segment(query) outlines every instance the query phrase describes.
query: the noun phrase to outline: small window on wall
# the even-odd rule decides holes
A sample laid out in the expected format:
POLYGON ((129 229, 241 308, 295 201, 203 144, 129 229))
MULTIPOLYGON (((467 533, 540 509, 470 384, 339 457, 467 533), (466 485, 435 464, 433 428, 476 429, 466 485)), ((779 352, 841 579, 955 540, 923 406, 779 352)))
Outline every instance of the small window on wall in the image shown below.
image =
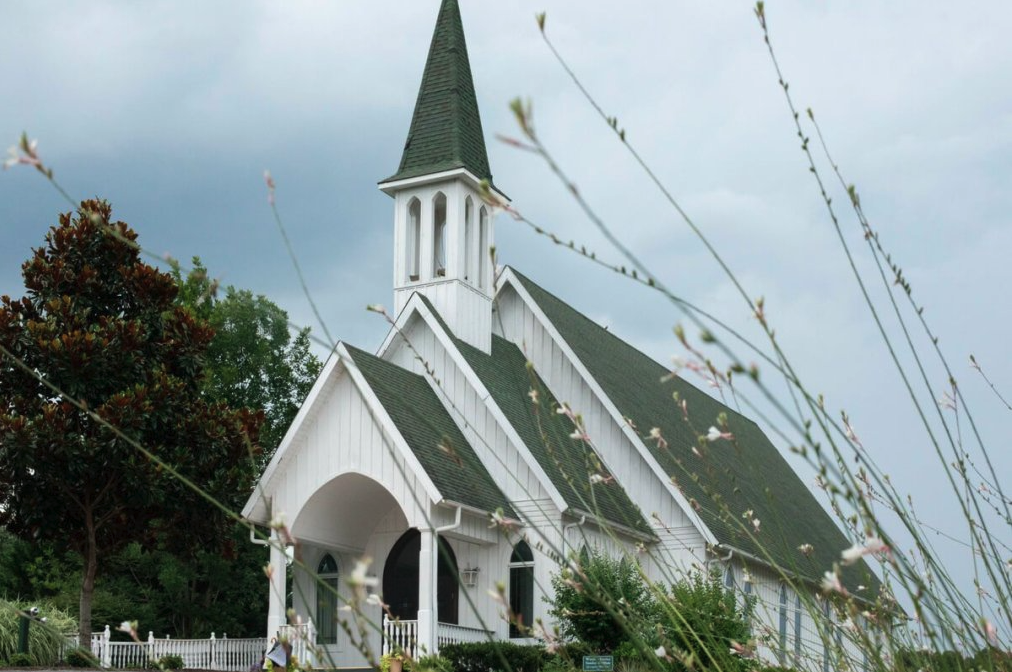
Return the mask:
POLYGON ((487 279, 489 260, 488 221, 488 216, 486 208, 483 205, 480 210, 479 225, 479 243, 477 268, 478 274, 478 284, 480 288, 485 289, 487 285, 487 279))
MULTIPOLYGON (((745 599, 745 603, 747 603, 753 592, 753 585, 746 569, 745 573, 745 577, 743 585, 743 592, 745 599)), ((746 617, 746 621, 750 635, 752 632, 752 623, 751 610, 746 617)))
POLYGON ((411 282, 420 280, 420 252, 421 230, 421 203, 417 198, 413 198, 408 206, 408 212, 406 238, 406 280, 411 282))
POLYGON ((779 613, 779 642, 778 659, 780 664, 784 665, 786 661, 788 621, 788 600, 786 587, 783 585, 780 586, 779 613))
POLYGON ((510 608, 514 616, 514 621, 510 622, 509 633, 510 638, 518 638, 529 636, 517 626, 521 624, 526 628, 533 624, 534 589, 534 561, 532 552, 526 541, 521 540, 514 548, 510 561, 509 570, 509 588, 510 608))
POLYGON ((734 591, 735 587, 735 582, 734 571, 733 567, 729 565, 726 569, 725 573, 724 582, 725 588, 729 590, 734 591))
POLYGON ((799 592, 796 596, 794 632, 795 639, 794 644, 794 658, 796 666, 800 666, 801 662, 802 644, 803 613, 802 610, 802 600, 799 592))
POLYGON ((338 583, 338 567, 334 558, 328 553, 323 556, 317 568, 317 573, 319 581, 316 586, 317 599, 316 608, 317 643, 323 645, 328 644, 332 645, 337 643, 338 621, 338 601, 337 597, 338 583))
POLYGON ((445 252, 446 244, 446 196, 439 192, 434 199, 433 204, 433 272, 435 277, 445 277, 446 273, 446 256, 445 252))
POLYGON ((465 221, 464 225, 465 233, 464 260, 464 279, 473 283, 473 277, 475 266, 475 261, 473 257, 475 253, 474 246, 474 207, 472 199, 469 195, 465 200, 465 221))

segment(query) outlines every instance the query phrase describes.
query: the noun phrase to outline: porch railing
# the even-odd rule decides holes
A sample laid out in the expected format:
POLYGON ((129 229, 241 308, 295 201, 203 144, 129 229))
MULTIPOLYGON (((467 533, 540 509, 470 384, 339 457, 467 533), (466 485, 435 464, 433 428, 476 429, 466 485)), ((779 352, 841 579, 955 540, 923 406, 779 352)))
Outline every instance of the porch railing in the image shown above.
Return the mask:
MULTIPOLYGON (((389 653, 398 649, 407 653, 412 657, 417 657, 418 620, 394 620, 383 618, 383 653, 389 653)), ((449 644, 480 642, 488 641, 495 638, 494 632, 478 628, 440 622, 437 627, 436 648, 449 644)))
POLYGON ((315 665, 312 654, 316 641, 316 633, 314 624, 311 620, 306 623, 302 623, 294 625, 282 625, 279 630, 279 635, 288 641, 292 648, 292 654, 300 664, 306 664, 315 665))
POLYGON ((440 647, 447 644, 486 642, 495 639, 495 633, 487 630, 465 626, 444 623, 440 622, 437 629, 437 645, 440 647))
MULTIPOLYGON (((104 631, 93 633, 91 639, 91 650, 104 668, 130 668, 135 669, 148 667, 150 662, 167 655, 177 655, 183 658, 185 668, 195 669, 218 670, 226 672, 244 672, 260 660, 267 646, 267 638, 229 639, 225 637, 217 638, 213 632, 209 639, 156 639, 151 632, 145 642, 111 642, 111 630, 107 625, 104 631)), ((76 646, 77 636, 68 638, 68 645, 76 646)))
POLYGON ((399 620, 389 619, 384 616, 382 626, 383 635, 382 650, 384 654, 391 653, 396 650, 402 650, 412 657, 416 658, 417 650, 418 620, 399 620))

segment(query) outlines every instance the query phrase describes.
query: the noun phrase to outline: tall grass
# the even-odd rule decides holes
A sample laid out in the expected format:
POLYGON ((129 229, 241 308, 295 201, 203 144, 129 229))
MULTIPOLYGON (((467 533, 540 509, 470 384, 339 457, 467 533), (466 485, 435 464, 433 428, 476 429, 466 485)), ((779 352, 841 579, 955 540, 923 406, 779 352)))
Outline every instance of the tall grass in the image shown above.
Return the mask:
MULTIPOLYGON (((973 585, 965 585, 951 573, 932 541, 937 529, 920 518, 902 491, 876 464, 873 448, 861 444, 845 411, 828 408, 811 382, 802 379, 764 307, 706 236, 705 231, 631 144, 624 129, 589 92, 548 38, 544 14, 537 21, 545 42, 601 117, 603 128, 627 149, 682 223, 696 235, 739 294, 743 311, 755 318, 763 337, 755 342, 717 316, 677 295, 622 239, 598 213, 536 131, 531 107, 518 101, 512 105, 522 138, 505 140, 546 163, 613 248, 599 253, 576 241, 564 241, 515 207, 501 203, 488 191, 487 200, 559 250, 612 270, 633 291, 653 291, 663 295, 682 324, 676 336, 691 369, 731 395, 770 428, 778 442, 802 456, 814 468, 840 525, 856 543, 853 553, 879 553, 883 593, 871 599, 857 597, 839 583, 844 547, 838 563, 824 567, 825 579, 819 587, 776 563, 765 550, 753 562, 771 572, 797 596, 789 611, 803 610, 815 627, 806 648, 780 652, 776 622, 757 623, 752 642, 737 642, 737 655, 750 659, 755 653, 806 669, 862 668, 886 671, 934 659, 911 658, 907 651, 981 653, 977 667, 1003 666, 1012 628, 1012 565, 1010 500, 986 445, 947 353, 941 347, 897 260, 888 251, 861 204, 858 189, 846 180, 812 111, 800 112, 777 60, 764 5, 760 1, 754 11, 775 72, 770 83, 781 88, 785 101, 785 119, 800 140, 802 158, 825 205, 827 223, 835 232, 877 332, 906 391, 905 398, 888 402, 910 404, 920 424, 909 429, 913 440, 930 451, 945 474, 953 504, 965 522, 965 542, 975 573, 973 585), (855 226, 873 263, 871 274, 863 272, 844 227, 855 226), (926 370, 934 365, 948 374, 947 402, 940 405, 926 370), (785 401, 774 388, 782 383, 790 392, 785 401), (886 292, 877 294, 868 288, 880 283, 886 292), (960 422, 971 428, 963 441, 960 422), (841 202, 849 212, 845 219, 838 207, 841 202)), ((664 577, 649 586, 656 598, 669 607, 659 611, 682 630, 692 621, 667 601, 667 585, 688 577, 696 568, 681 566, 662 550, 632 545, 601 516, 592 492, 583 503, 620 552, 635 561, 647 556, 664 577)), ((350 612, 344 635, 374 665, 378 658, 368 638, 379 626, 366 616, 367 590, 352 574, 352 597, 336 596, 350 612)), ((593 595, 605 589, 581 576, 580 558, 564 547, 539 549, 558 563, 558 572, 593 595)), ((690 664, 671 643, 655 648, 637 639, 644 669, 665 670, 690 664)), ((710 500, 695 503, 717 512, 762 548, 759 523, 728 509, 714 491, 710 500)), ((59 628, 51 621, 48 629, 34 628, 33 653, 54 646, 59 628)), ((33 166, 76 206, 25 140, 21 150, 33 166)), ((550 624, 520 624, 551 647, 561 637, 550 624)), ((435 388, 441 386, 440 373, 402 333, 435 388)), ((288 238, 275 198, 273 179, 268 178, 270 208, 287 246, 288 238)), ((297 542, 283 521, 275 521, 271 543, 297 542)), ((490 522, 515 541, 516 530, 512 523, 494 515, 490 522)), ((532 375, 531 398, 535 413, 555 412, 538 406, 539 382, 532 375)), ((671 478, 711 478, 686 465, 671 478)), ((0 604, 0 626, 15 616, 16 605, 0 604)), ((596 437, 586 435, 578 413, 571 414, 575 429, 591 445, 596 437)), ((324 325, 325 340, 315 340, 336 356, 336 345, 324 325)), ((461 611, 479 614, 465 588, 461 611)), ((598 594, 601 605, 616 605, 621 596, 598 594)), ((625 623, 629 632, 648 631, 651 624, 625 623)), ((299 267, 300 280, 321 325, 325 324, 309 294, 299 267)), ((766 520, 766 529, 792 524, 790 520, 766 520)), ((588 473, 565 473, 573 482, 585 482, 588 473)), ((380 307, 372 308, 396 327, 395 320, 380 307)), ((314 572, 296 556, 295 564, 310 576, 314 572)), ((332 590, 330 584, 317 580, 317 590, 332 590)), ((709 642, 708 633, 696 632, 698 642, 709 642)), ((0 639, 0 655, 7 651, 8 639, 0 639)), ((464 418, 463 409, 450 408, 455 417, 464 418)), ((502 668, 511 669, 510 661, 501 654, 502 668)), ((765 604, 768 613, 776 613, 778 604, 765 604)), ((145 447, 133 442, 138 451, 151 458, 145 447)), ((679 413, 678 400, 672 400, 671 413, 679 413)), ((17 630, 1 627, 0 638, 17 630)), ((627 618, 616 608, 612 617, 627 618)))
POLYGON ((30 626, 29 647, 31 659, 36 666, 51 666, 60 662, 60 655, 77 629, 77 622, 75 618, 64 611, 39 602, 12 601, 0 599, 0 660, 10 660, 12 656, 18 652, 20 614, 33 607, 37 607, 41 610, 39 616, 47 619, 45 623, 35 622, 30 626))

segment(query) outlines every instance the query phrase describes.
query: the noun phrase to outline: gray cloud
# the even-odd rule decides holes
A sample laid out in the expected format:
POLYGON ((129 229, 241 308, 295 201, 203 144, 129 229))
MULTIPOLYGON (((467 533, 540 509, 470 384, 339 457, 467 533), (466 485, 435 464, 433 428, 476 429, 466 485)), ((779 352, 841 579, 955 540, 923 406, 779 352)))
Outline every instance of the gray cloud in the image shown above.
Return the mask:
MULTIPOLYGON (((391 203, 374 186, 396 168, 429 41, 436 2, 265 2, 26 3, 6 6, 0 73, 7 94, 0 110, 0 139, 29 130, 71 194, 107 197, 151 249, 184 258, 198 253, 224 281, 268 294, 305 324, 314 323, 266 207, 261 171, 269 166, 278 181, 278 200, 316 299, 334 333, 365 348, 377 346, 385 329, 363 306, 390 299, 391 203)), ((594 93, 745 281, 751 296, 765 295, 778 334, 815 391, 825 392, 834 408, 846 407, 872 454, 936 525, 965 538, 950 499, 941 498, 942 475, 867 314, 801 152, 749 3, 680 3, 509 0, 495 3, 461 2, 495 180, 531 219, 612 259, 618 259, 542 163, 493 141, 494 133, 517 134, 506 104, 515 94, 532 97, 538 130, 598 212, 673 289, 756 338, 756 325, 720 270, 590 109, 541 43, 532 16, 547 7, 549 32, 594 93)), ((1009 473, 1002 410, 965 365, 973 351, 999 386, 1012 391, 1007 345, 1011 191, 1012 170, 1011 7, 1001 3, 863 2, 836 6, 790 1, 768 7, 773 38, 797 105, 814 109, 884 242, 903 263, 964 385, 1004 475, 1009 473)), ((502 257, 664 362, 678 350, 669 330, 681 317, 665 302, 561 251, 502 216, 496 232, 502 257)), ((20 169, 0 175, 0 293, 20 294, 19 266, 65 206, 37 175, 20 169)), ((873 272, 859 230, 844 206, 847 196, 833 183, 831 187, 848 243, 860 254, 860 269, 873 272)), ((965 578, 969 556, 944 547, 965 578)), ((946 376, 932 365, 929 380, 940 395, 946 376)))

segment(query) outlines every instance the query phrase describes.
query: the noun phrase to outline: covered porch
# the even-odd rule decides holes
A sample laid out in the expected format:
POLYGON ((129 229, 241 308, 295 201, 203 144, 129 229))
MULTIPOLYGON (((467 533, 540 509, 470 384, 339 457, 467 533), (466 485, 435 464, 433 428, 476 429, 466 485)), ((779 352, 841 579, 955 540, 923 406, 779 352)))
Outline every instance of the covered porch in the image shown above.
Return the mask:
MULTIPOLYGON (((270 618, 275 632, 286 635, 293 644, 295 655, 319 668, 364 667, 367 662, 360 649, 361 632, 365 631, 365 646, 375 657, 399 649, 414 656, 437 652, 444 644, 508 638, 508 629, 488 591, 503 575, 495 568, 506 568, 510 548, 487 523, 487 515, 452 503, 431 504, 407 491, 398 499, 379 482, 361 473, 344 473, 329 481, 308 498, 289 529, 298 542, 301 561, 293 571, 292 585, 273 588, 270 618), (348 577, 364 567, 369 594, 375 593, 386 606, 362 604, 364 623, 344 607, 353 596, 348 577), (292 611, 286 614, 278 595, 289 595, 292 611)), ((278 549, 272 550, 274 567, 285 561, 278 549)), ((272 581, 284 580, 284 572, 275 571, 272 581)))

